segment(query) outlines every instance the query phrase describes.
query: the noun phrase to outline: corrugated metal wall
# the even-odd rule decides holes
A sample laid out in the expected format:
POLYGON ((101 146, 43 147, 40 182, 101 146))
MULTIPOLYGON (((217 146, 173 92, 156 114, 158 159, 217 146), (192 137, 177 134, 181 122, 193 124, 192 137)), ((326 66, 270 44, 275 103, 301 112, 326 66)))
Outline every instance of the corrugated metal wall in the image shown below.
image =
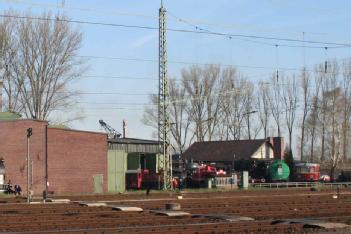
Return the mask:
POLYGON ((109 146, 108 146, 110 150, 121 150, 125 151, 129 153, 137 152, 144 153, 156 153, 159 151, 158 146, 159 145, 151 144, 132 144, 114 143, 109 143, 109 146))
POLYGON ((108 192, 124 192, 126 187, 125 184, 125 173, 127 169, 127 154, 125 151, 119 150, 108 150, 108 192))

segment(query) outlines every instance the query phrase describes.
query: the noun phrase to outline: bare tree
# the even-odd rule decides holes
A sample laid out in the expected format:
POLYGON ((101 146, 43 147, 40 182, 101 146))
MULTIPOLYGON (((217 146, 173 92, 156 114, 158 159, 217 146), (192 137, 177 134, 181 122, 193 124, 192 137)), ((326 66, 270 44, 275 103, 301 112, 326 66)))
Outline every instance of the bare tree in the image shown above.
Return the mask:
POLYGON ((189 117, 195 125, 195 133, 197 141, 203 141, 206 139, 211 140, 214 135, 216 125, 219 119, 219 112, 221 100, 221 87, 220 83, 221 79, 221 71, 220 66, 212 65, 204 67, 193 66, 188 69, 182 69, 182 81, 190 102, 189 117))
POLYGON ((306 123, 310 138, 310 155, 309 160, 310 162, 314 162, 315 149, 316 135, 316 130, 318 118, 319 111, 318 104, 319 106, 319 101, 317 96, 316 96, 312 98, 312 103, 310 115, 307 118, 307 119, 306 123))
POLYGON ((206 129, 204 121, 206 114, 206 108, 204 100, 205 94, 206 93, 204 85, 202 81, 202 69, 198 66, 191 66, 188 70, 184 69, 182 71, 182 79, 183 85, 188 95, 190 102, 189 114, 189 118, 195 123, 195 133, 197 141, 204 141, 206 132, 206 129))
POLYGON ((343 93, 343 126, 342 130, 343 138, 342 147, 343 145, 343 156, 344 156, 343 160, 346 161, 347 151, 349 145, 349 141, 348 137, 350 133, 350 128, 351 108, 351 59, 348 60, 343 63, 343 77, 342 81, 343 93))
MULTIPOLYGON (((168 111, 170 123, 170 131, 171 135, 170 144, 172 148, 174 153, 182 154, 184 150, 189 142, 189 134, 193 134, 190 130, 191 121, 188 115, 189 100, 185 97, 185 90, 182 86, 177 83, 175 79, 170 79, 169 82, 169 111, 168 111)), ((150 104, 146 106, 143 115, 142 122, 146 125, 151 127, 155 130, 154 133, 156 136, 158 127, 158 96, 153 94, 149 96, 150 104)))
POLYGON ((221 75, 221 70, 220 66, 216 66, 212 65, 213 66, 209 66, 203 70, 203 75, 205 90, 205 94, 204 98, 206 105, 206 119, 204 120, 207 125, 207 130, 208 140, 211 141, 214 135, 215 129, 219 120, 219 115, 220 105, 222 97, 221 75))
POLYGON ((230 132, 230 120, 232 112, 232 98, 235 94, 238 91, 234 89, 234 85, 237 74, 237 70, 235 68, 231 67, 223 70, 222 74, 221 85, 221 98, 219 115, 218 116, 220 124, 217 125, 217 129, 218 139, 223 140, 229 140, 230 132))
POLYGON ((3 71, 3 79, 4 89, 6 96, 3 98, 7 100, 3 103, 5 109, 10 112, 22 112, 24 106, 20 101, 20 89, 18 89, 15 80, 13 69, 15 61, 13 59, 16 53, 16 48, 14 40, 16 37, 16 22, 8 18, 4 18, 0 24, 1 46, 1 52, 0 67, 3 71))
POLYGON ((244 95, 245 100, 243 104, 245 112, 243 113, 243 117, 244 117, 246 121, 247 133, 247 137, 250 141, 253 137, 255 140, 257 136, 262 127, 262 125, 258 122, 260 121, 252 121, 252 117, 250 117, 258 111, 252 108, 254 108, 254 95, 255 91, 254 86, 251 82, 247 82, 245 90, 244 95))
MULTIPOLYGON (((145 107, 143 116, 142 120, 143 124, 144 124, 151 127, 155 130, 159 129, 158 128, 158 96, 154 94, 152 94, 149 96, 149 100, 150 104, 145 107)), ((158 133, 156 132, 152 133, 155 135, 158 133)))
POLYGON ((259 114, 259 120, 263 129, 265 140, 268 136, 267 135, 270 117, 271 113, 269 103, 269 96, 270 88, 268 83, 266 82, 260 82, 258 86, 258 94, 256 103, 256 107, 258 110, 259 114))
MULTIPOLYGON (((71 81, 79 77, 82 72, 82 61, 76 55, 81 45, 82 35, 79 31, 73 29, 63 16, 55 21, 49 20, 36 20, 29 17, 31 15, 23 15, 24 17, 16 20, 15 27, 13 33, 9 32, 12 36, 9 50, 11 54, 11 61, 7 60, 8 65, 9 79, 4 81, 7 88, 7 95, 9 99, 14 95, 10 92, 14 90, 19 93, 19 98, 25 115, 30 118, 44 120, 48 119, 49 115, 55 110, 73 105, 76 92, 69 91, 69 86, 71 81)), ((52 18, 51 13, 44 13, 40 18, 52 18)), ((9 109, 14 109, 15 107, 9 105, 9 109)), ((11 105, 13 101, 8 101, 11 105)))
POLYGON ((326 73, 324 71, 324 64, 319 64, 316 68, 316 81, 320 87, 321 91, 320 93, 321 97, 318 96, 316 97, 318 101, 319 105, 317 106, 318 110, 318 114, 316 116, 318 125, 318 129, 320 133, 321 145, 321 150, 320 159, 322 162, 325 158, 325 143, 326 131, 327 111, 326 113, 328 103, 328 99, 324 94, 328 92, 328 88, 329 88, 326 81, 327 81, 328 77, 326 73))
POLYGON ((303 106, 302 113, 301 128, 301 132, 300 151, 300 156, 301 160, 304 160, 304 149, 305 141, 306 125, 306 121, 309 111, 310 107, 311 95, 310 84, 311 86, 310 75, 306 70, 304 67, 300 75, 301 79, 301 86, 303 97, 303 106))
POLYGON ((248 95, 246 94, 250 91, 248 89, 250 85, 246 78, 242 74, 238 74, 229 77, 229 78, 223 81, 224 90, 225 90, 222 103, 222 110, 224 111, 226 118, 223 122, 227 128, 227 139, 232 139, 237 140, 241 139, 243 130, 245 126, 244 124, 245 118, 244 114, 247 108, 245 104, 247 101, 248 95))
POLYGON ((282 111, 281 92, 281 86, 280 82, 276 76, 274 74, 271 79, 272 90, 269 97, 269 101, 272 115, 277 127, 277 133, 280 138, 281 135, 281 117, 282 111))
POLYGON ((286 125, 288 130, 289 136, 289 148, 292 149, 292 137, 294 126, 294 122, 295 122, 298 97, 296 79, 294 73, 291 77, 285 76, 285 82, 283 85, 282 92, 282 96, 283 104, 285 108, 284 113, 285 111, 285 115, 286 125))
MULTIPOLYGON (((313 128, 315 135, 312 139, 314 141, 320 140, 321 144, 312 147, 314 153, 317 149, 321 155, 319 162, 330 168, 330 174, 333 179, 335 170, 339 165, 343 158, 343 135, 345 120, 345 116, 344 111, 346 106, 350 105, 350 100, 347 100, 343 86, 339 79, 339 68, 337 63, 328 61, 327 71, 322 71, 322 65, 317 68, 316 87, 316 91, 321 87, 320 95, 315 95, 313 98, 313 104, 310 116, 315 120, 313 128)), ((311 161, 313 161, 313 155, 311 152, 311 161)))
POLYGON ((325 138, 325 157, 324 159, 328 165, 328 162, 330 167, 330 172, 331 178, 334 178, 334 174, 335 170, 338 166, 343 157, 342 155, 343 127, 343 96, 341 88, 338 87, 323 94, 328 98, 328 100, 325 111, 327 124, 325 127, 326 129, 325 138))
POLYGON ((171 132, 172 136, 175 142, 175 147, 171 144, 175 152, 182 154, 185 148, 188 143, 188 139, 190 130, 190 126, 191 122, 189 117, 187 113, 187 109, 189 101, 185 97, 185 89, 181 85, 177 84, 175 79, 171 79, 169 83, 170 99, 170 110, 171 132))
POLYGON ((314 162, 315 158, 315 144, 317 140, 317 129, 319 117, 320 114, 322 109, 320 108, 321 102, 319 98, 323 79, 324 75, 320 75, 318 68, 315 73, 314 84, 313 96, 311 99, 311 108, 309 116, 307 117, 307 121, 306 123, 310 138, 310 155, 309 160, 310 162, 314 162))

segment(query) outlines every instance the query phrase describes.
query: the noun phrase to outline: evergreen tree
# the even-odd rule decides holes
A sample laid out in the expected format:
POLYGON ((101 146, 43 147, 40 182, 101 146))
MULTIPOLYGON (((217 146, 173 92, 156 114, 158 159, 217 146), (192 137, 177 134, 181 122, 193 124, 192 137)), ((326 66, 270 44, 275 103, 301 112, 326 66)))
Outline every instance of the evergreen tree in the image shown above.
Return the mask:
POLYGON ((294 177, 294 174, 295 164, 292 151, 291 149, 288 149, 286 153, 285 151, 285 158, 284 156, 285 160, 284 158, 285 163, 289 166, 290 172, 289 180, 290 179, 291 181, 294 177))

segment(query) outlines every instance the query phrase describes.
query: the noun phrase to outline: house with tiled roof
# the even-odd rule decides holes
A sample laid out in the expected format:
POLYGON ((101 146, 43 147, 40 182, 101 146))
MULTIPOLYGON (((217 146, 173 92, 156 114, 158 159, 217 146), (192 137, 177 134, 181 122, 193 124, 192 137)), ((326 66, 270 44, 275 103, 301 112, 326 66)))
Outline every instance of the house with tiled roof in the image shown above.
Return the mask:
POLYGON ((254 160, 263 160, 269 161, 275 159, 283 159, 285 149, 284 138, 280 137, 270 137, 266 139, 244 140, 215 141, 195 142, 183 153, 182 158, 185 161, 190 162, 190 161, 206 163, 213 163, 227 165, 231 165, 233 161, 254 160))

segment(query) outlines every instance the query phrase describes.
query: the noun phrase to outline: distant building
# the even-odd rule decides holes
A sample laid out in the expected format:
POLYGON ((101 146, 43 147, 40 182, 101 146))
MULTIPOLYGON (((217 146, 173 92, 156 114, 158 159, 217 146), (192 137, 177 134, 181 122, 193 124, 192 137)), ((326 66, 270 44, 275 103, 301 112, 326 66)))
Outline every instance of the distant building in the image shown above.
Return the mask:
POLYGON ((25 194, 27 190, 27 165, 26 161, 27 151, 27 129, 32 128, 33 135, 30 138, 30 145, 29 149, 30 159, 30 183, 35 195, 40 196, 46 187, 46 175, 48 183, 48 190, 56 194, 99 193, 107 191, 107 135, 101 133, 82 131, 52 127, 45 121, 26 119, 20 119, 18 115, 0 112, 0 157, 3 161, 3 165, 5 174, 4 182, 11 180, 12 184, 20 184, 25 194))
POLYGON ((190 162, 190 161, 208 163, 214 163, 218 166, 222 167, 230 171, 233 163, 240 160, 264 160, 283 159, 285 149, 284 138, 280 137, 271 137, 266 139, 244 140, 217 141, 195 142, 184 152, 182 156, 183 160, 190 162))
POLYGON ((0 160, 3 165, 0 169, 0 184, 4 184, 9 180, 14 184, 19 184, 23 189, 25 195, 27 191, 27 165, 26 161, 27 151, 27 129, 32 128, 32 135, 30 139, 30 178, 31 188, 36 196, 41 195, 46 188, 46 177, 49 192, 56 194, 81 194, 115 192, 124 192, 128 186, 128 176, 137 176, 143 169, 156 174, 158 170, 159 159, 158 155, 159 147, 158 141, 130 138, 107 139, 107 134, 95 132, 81 131, 64 128, 63 126, 52 126, 46 121, 27 119, 21 119, 18 114, 0 112, 0 160))

